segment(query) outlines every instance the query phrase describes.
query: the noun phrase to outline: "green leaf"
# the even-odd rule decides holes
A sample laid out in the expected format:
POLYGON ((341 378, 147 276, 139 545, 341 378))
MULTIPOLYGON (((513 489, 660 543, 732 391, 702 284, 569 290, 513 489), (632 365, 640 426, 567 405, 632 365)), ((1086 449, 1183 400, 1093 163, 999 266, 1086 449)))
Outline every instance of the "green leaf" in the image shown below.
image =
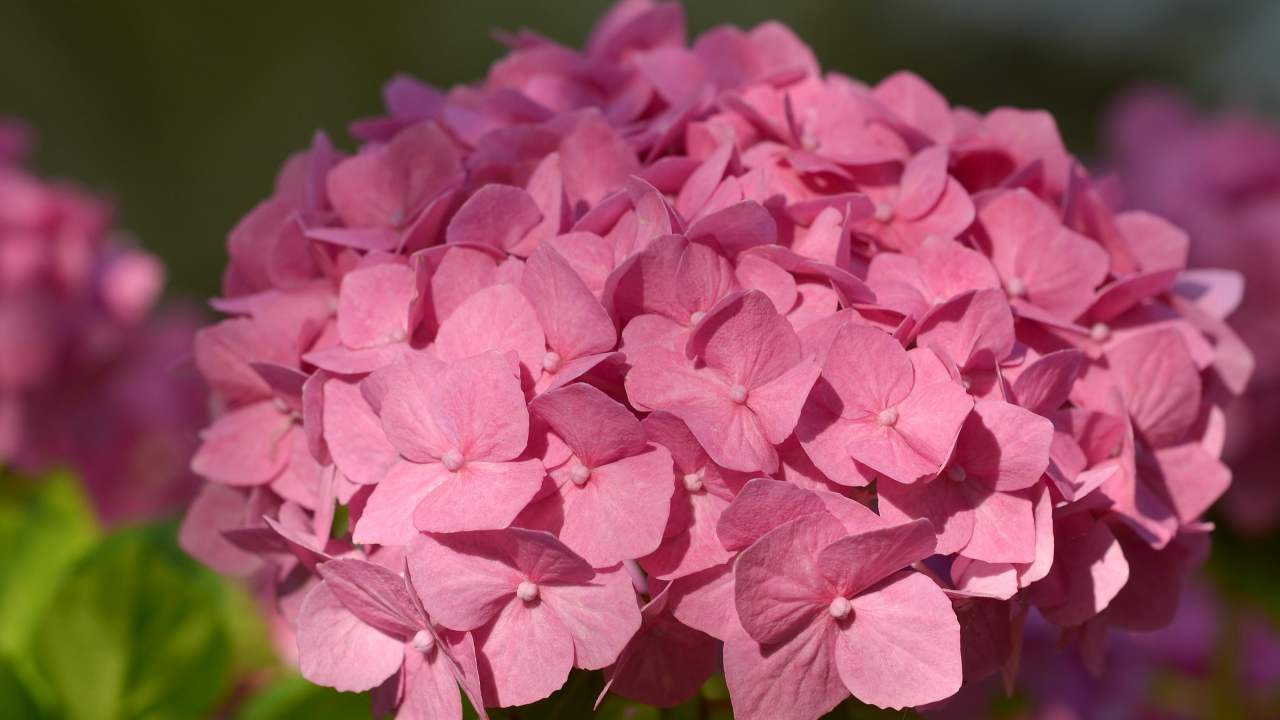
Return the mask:
POLYGON ((172 526, 125 530, 106 539, 82 563, 55 596, 37 630, 33 647, 36 664, 47 680, 61 714, 71 720, 91 720, 188 718, 205 716, 228 688, 230 655, 228 639, 219 605, 222 588, 216 577, 193 562, 177 548, 172 526))
POLYGON ((7 658, 11 671, 24 680, 31 692, 39 698, 45 695, 42 678, 31 662, 30 641, 46 607, 72 568, 95 542, 99 532, 90 504, 75 478, 70 473, 54 473, 44 478, 30 480, 6 474, 0 476, 0 658, 7 658))
POLYGON ((238 720, 346 720, 370 717, 371 708, 368 694, 342 693, 332 689, 315 685, 296 675, 291 675, 280 679, 268 686, 246 703, 237 716, 238 720))
POLYGON ((27 718, 33 720, 44 716, 36 702, 10 663, 4 658, 0 658, 0 717, 11 718, 27 718))

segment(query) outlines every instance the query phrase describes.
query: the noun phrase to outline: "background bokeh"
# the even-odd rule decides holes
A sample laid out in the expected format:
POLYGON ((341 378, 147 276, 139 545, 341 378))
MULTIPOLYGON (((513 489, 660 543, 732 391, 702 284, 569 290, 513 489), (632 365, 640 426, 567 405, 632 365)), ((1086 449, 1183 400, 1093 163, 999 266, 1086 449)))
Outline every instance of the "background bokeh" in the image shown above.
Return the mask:
MULTIPOLYGON (((82 3, 0 0, 0 114, 23 118, 39 135, 33 166, 43 174, 73 179, 114 199, 122 226, 170 266, 170 299, 197 301, 218 292, 226 232, 255 202, 267 195, 281 159, 305 145, 318 127, 349 148, 344 129, 351 120, 380 112, 379 87, 395 72, 409 72, 439 87, 475 79, 504 50, 489 31, 528 27, 575 46, 610 2, 575 2, 388 0, 370 3, 294 0, 161 3, 115 0, 82 3)), ((923 75, 952 101, 985 110, 997 104, 1047 108, 1057 118, 1067 145, 1088 160, 1100 158, 1104 113, 1119 93, 1139 83, 1174 88, 1205 108, 1239 107, 1280 119, 1280 64, 1273 59, 1280 40, 1280 4, 1264 0, 1213 2, 1205 0, 1077 0, 1071 3, 1028 3, 1017 0, 898 0, 889 4, 826 1, 699 0, 686 4, 692 34, 724 21, 747 27, 770 17, 790 24, 828 67, 873 82, 904 67, 923 75)), ((1226 526, 1218 535, 1210 568, 1215 604, 1225 595, 1233 609, 1208 673, 1215 715, 1242 718, 1225 681, 1212 685, 1228 666, 1251 663, 1249 627, 1273 625, 1280 612, 1280 543, 1275 534, 1245 536, 1226 526)), ((311 717, 313 698, 286 684, 258 703, 262 717, 311 717)), ((102 551, 111 562, 128 563, 129 542, 144 545, 141 534, 102 551)), ((209 612, 238 613, 246 598, 217 596, 209 612)), ((0 502, 0 530, 22 538, 21 518, 5 516, 0 502)), ((0 571, 0 607, 15 578, 0 571)), ((0 501, 31 504, 31 498, 4 493, 0 501)), ((241 652, 251 666, 258 648, 241 652)), ((0 666, 0 702, 6 677, 0 666)))

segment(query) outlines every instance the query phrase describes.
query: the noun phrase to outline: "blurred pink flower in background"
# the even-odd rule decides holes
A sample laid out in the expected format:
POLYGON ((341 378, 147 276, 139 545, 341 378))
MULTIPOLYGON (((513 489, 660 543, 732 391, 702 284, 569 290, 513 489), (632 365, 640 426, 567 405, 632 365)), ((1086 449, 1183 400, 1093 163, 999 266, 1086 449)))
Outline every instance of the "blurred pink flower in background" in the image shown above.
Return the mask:
POLYGON ((1274 471, 1280 459, 1280 326, 1275 315, 1280 308, 1280 127, 1244 110, 1205 114, 1171 91, 1141 88, 1119 99, 1107 124, 1107 168, 1115 173, 1121 186, 1119 202, 1125 206, 1150 210, 1180 225, 1190 236, 1189 268, 1225 268, 1239 273, 1245 283, 1225 290, 1215 303, 1239 304, 1231 323, 1257 357, 1257 371, 1242 399, 1230 408, 1226 457, 1235 471, 1234 483, 1221 505, 1229 520, 1243 533, 1262 534, 1280 527, 1280 486, 1274 471))
POLYGON ((194 478, 185 465, 206 415, 200 378, 179 369, 200 318, 194 312, 155 310, 165 281, 162 263, 111 230, 111 207, 73 186, 41 180, 23 167, 28 133, 18 124, 0 124, 0 463, 28 474, 68 465, 80 473, 104 522, 160 515, 178 508, 192 495, 194 478))

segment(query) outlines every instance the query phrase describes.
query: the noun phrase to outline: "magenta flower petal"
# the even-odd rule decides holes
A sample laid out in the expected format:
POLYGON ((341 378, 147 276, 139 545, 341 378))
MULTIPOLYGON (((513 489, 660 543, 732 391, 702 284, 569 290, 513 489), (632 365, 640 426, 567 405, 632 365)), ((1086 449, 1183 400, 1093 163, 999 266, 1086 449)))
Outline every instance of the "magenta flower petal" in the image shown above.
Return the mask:
POLYGON ((840 678, 854 696, 867 703, 886 708, 924 705, 950 696, 958 690, 962 680, 959 625, 949 599, 932 581, 917 573, 903 573, 891 577, 882 585, 850 601, 852 619, 838 634, 834 656, 840 678))
POLYGON ((362 692, 376 687, 400 669, 404 659, 404 641, 368 625, 347 609, 326 584, 319 584, 307 596, 300 613, 297 633, 300 671, 308 680, 346 692, 362 692))

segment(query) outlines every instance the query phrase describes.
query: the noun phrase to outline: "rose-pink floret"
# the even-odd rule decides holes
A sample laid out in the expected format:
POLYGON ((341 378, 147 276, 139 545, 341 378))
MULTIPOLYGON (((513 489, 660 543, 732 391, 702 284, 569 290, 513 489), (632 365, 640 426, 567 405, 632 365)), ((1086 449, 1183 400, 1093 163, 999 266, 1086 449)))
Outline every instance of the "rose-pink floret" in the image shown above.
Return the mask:
POLYGON ((194 434, 208 419, 199 377, 181 370, 199 321, 192 312, 155 308, 166 280, 164 264, 112 228, 113 212, 107 203, 72 185, 44 180, 24 165, 30 136, 22 125, 0 119, 0 464, 29 475, 69 466, 81 476, 101 519, 113 523, 171 513, 188 503, 200 480, 184 466, 194 447, 194 434))
POLYGON ((400 76, 385 88, 388 114, 353 126, 360 150, 346 156, 321 136, 284 166, 274 193, 233 230, 223 296, 215 304, 233 317, 201 332, 195 355, 224 412, 206 432, 194 467, 210 480, 184 523, 184 546, 218 569, 273 578, 282 615, 296 626, 303 675, 339 689, 374 689, 380 707, 406 717, 459 717, 459 689, 489 708, 533 703, 559 688, 572 668, 604 669, 610 691, 662 707, 680 703, 723 668, 737 718, 817 718, 848 697, 894 709, 945 701, 966 682, 1016 667, 1021 623, 1031 607, 1072 637, 1160 625, 1208 533, 1203 514, 1230 482, 1221 461, 1224 408, 1250 358, 1220 317, 1183 292, 1181 234, 1163 220, 1114 213, 1042 111, 956 109, 919 77, 900 72, 873 86, 820 69, 812 52, 783 25, 714 29, 689 42, 677 4, 624 0, 600 22, 582 52, 522 31, 483 82, 442 91, 400 76))

